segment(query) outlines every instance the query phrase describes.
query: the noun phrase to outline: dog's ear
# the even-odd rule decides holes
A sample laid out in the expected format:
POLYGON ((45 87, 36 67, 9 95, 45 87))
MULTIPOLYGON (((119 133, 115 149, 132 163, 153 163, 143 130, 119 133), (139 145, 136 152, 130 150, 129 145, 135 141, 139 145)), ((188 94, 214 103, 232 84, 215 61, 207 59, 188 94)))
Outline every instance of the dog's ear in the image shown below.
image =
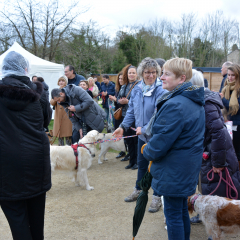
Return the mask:
POLYGON ((192 214, 194 210, 192 204, 191 203, 191 199, 194 195, 190 196, 188 198, 188 210, 190 214, 192 214))

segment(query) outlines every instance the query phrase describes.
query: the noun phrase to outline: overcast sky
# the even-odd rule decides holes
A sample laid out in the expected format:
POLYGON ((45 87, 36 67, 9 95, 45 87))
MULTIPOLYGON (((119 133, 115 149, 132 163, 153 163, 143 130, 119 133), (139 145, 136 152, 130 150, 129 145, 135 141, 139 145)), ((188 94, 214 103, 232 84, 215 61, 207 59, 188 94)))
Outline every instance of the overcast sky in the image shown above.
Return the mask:
MULTIPOLYGON (((182 13, 197 13, 198 18, 204 17, 205 14, 213 12, 217 10, 223 10, 227 18, 234 18, 240 22, 240 0, 197 0, 199 1, 193 0, 144 0, 88 0, 87 3, 91 7, 89 11, 81 15, 80 20, 86 22, 87 22, 91 19, 97 22, 101 27, 105 27, 105 31, 111 33, 115 32, 122 26, 128 24, 141 24, 146 23, 151 20, 158 18, 166 18, 170 20, 176 20, 180 19, 182 13)), ((80 4, 84 4, 83 0, 80 4)))

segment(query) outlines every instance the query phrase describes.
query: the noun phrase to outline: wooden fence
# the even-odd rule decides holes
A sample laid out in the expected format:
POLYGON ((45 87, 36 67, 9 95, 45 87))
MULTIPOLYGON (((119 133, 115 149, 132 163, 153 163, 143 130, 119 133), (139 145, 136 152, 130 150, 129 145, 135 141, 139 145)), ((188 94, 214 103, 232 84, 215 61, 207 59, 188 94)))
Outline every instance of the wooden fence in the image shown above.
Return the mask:
MULTIPOLYGON (((206 78, 208 82, 208 85, 209 89, 214 91, 218 92, 220 88, 221 82, 223 78, 220 72, 209 72, 204 69, 203 68, 204 72, 204 78, 206 78)), ((116 82, 117 80, 117 74, 108 74, 110 79, 110 81, 116 82)), ((101 76, 97 76, 99 82, 101 83, 102 81, 102 74, 101 76)), ((220 68, 219 69, 220 71, 220 68)))

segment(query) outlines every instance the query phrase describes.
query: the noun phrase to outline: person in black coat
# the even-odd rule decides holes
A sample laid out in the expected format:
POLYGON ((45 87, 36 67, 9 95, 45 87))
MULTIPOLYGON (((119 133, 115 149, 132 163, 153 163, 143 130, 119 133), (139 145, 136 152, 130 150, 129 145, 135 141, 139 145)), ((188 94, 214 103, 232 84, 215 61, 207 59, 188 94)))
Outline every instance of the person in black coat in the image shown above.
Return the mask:
POLYGON ((48 138, 43 127, 48 125, 50 120, 43 110, 39 100, 43 91, 42 83, 35 83, 31 82, 27 75, 29 67, 28 61, 21 55, 17 52, 11 51, 6 56, 3 61, 2 68, 2 81, 0 81, 0 110, 1 114, 0 123, 0 167, 1 171, 0 178, 0 205, 9 223, 14 240, 37 240, 44 239, 44 217, 46 193, 51 187, 50 147, 48 138))
MULTIPOLYGON (((224 119, 221 110, 223 108, 223 104, 220 96, 218 92, 213 92, 206 88, 204 97, 205 101, 205 120, 206 124, 205 127, 204 148, 204 152, 208 152, 209 158, 205 160, 202 160, 201 173, 201 186, 203 195, 207 195, 214 191, 217 186, 219 181, 219 177, 218 173, 226 166, 232 178, 234 184, 239 194, 240 192, 240 175, 238 161, 232 142, 230 135, 224 123, 224 119), (212 168, 214 172, 214 178, 211 182, 207 178, 207 174, 212 168)), ((203 78, 202 74, 194 70, 193 71, 193 77, 191 81, 194 85, 203 86, 203 78)), ((226 184, 222 181, 219 187, 214 194, 222 197, 226 197, 226 184)), ((190 220, 194 223, 201 222, 196 217, 190 220)), ((225 172, 226 171, 222 171, 224 179, 226 179, 225 172)), ((240 199, 240 193, 237 197, 240 199)), ((235 196, 233 192, 231 196, 235 196)))

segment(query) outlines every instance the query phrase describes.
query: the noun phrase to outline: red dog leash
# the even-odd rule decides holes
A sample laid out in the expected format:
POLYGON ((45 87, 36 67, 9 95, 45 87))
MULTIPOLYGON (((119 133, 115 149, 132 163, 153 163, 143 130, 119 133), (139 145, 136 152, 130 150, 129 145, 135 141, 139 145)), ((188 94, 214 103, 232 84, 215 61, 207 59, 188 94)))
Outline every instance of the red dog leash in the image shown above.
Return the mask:
MULTIPOLYGON (((209 194, 210 195, 212 195, 219 187, 222 181, 224 181, 226 184, 226 194, 227 198, 229 198, 237 200, 238 198, 238 192, 236 188, 233 183, 232 179, 228 170, 227 167, 224 167, 224 169, 218 173, 220 177, 218 184, 214 191, 209 194), (222 176, 222 171, 225 170, 226 176, 226 181, 222 176), (236 196, 234 197, 232 197, 231 192, 232 189, 235 192, 236 196)), ((214 173, 212 168, 208 173, 207 175, 207 179, 210 181, 212 181, 214 178, 214 173), (210 173, 212 173, 212 177, 211 178, 209 177, 210 173)))

